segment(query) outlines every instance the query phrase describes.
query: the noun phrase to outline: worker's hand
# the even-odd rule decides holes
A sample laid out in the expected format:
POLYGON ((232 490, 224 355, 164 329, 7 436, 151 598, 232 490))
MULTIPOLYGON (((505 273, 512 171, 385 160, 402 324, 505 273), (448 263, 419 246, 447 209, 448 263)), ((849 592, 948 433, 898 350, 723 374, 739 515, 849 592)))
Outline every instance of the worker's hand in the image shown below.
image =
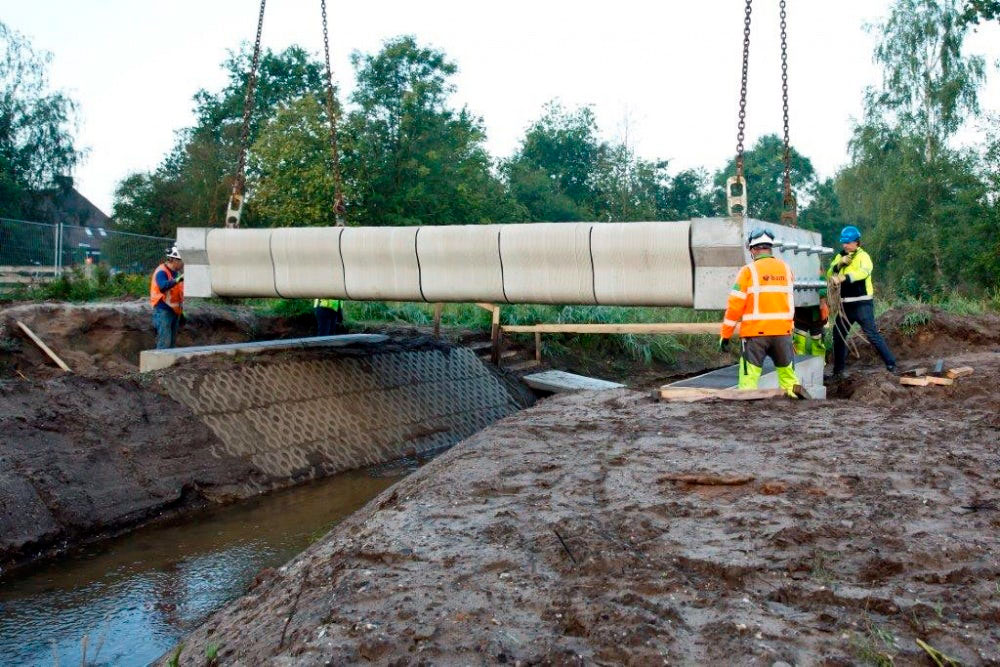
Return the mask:
POLYGON ((730 339, 720 336, 718 346, 719 351, 722 352, 726 351, 730 343, 730 339))
POLYGON ((184 274, 183 273, 179 273, 175 279, 175 282, 178 283, 183 282, 184 278, 184 274))
POLYGON ((840 255, 839 259, 839 263, 843 266, 848 266, 853 259, 853 253, 844 254, 840 255))
POLYGON ((828 304, 825 299, 821 300, 819 308, 820 310, 821 322, 825 326, 829 319, 829 308, 828 304))
POLYGON ((842 284, 847 278, 842 274, 837 274, 832 277, 833 284, 838 285, 842 284))

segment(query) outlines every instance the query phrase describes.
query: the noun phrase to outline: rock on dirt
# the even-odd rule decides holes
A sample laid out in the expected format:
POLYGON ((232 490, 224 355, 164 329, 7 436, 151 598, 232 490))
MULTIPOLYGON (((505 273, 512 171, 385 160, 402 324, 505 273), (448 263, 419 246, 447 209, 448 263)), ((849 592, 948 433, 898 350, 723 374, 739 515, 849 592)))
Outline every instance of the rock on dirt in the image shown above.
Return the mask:
POLYGON ((219 612, 183 642, 181 664, 198 664, 209 645, 219 645, 222 664, 516 664, 852 664, 896 660, 895 664, 930 664, 918 640, 965 664, 1000 664, 1000 430, 995 420, 1000 363, 984 351, 974 381, 936 389, 970 393, 951 402, 940 393, 898 402, 858 401, 661 404, 629 389, 549 398, 478 433, 388 490, 305 552, 219 612), (744 484, 690 484, 686 478, 746 478, 744 484), (988 387, 990 399, 972 395, 974 385, 988 387))

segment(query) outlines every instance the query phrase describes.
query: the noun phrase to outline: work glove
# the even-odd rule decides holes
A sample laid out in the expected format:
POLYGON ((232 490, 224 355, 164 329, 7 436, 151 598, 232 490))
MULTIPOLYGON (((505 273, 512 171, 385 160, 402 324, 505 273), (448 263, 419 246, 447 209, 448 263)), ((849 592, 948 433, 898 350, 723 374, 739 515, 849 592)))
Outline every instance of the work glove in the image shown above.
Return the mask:
POLYGON ((848 266, 851 262, 853 258, 853 253, 849 253, 847 254, 842 254, 839 258, 839 263, 843 266, 848 266))
POLYGON ((731 339, 720 336, 718 346, 719 352, 725 352, 728 348, 731 339))
POLYGON ((820 310, 821 321, 823 325, 826 325, 829 319, 829 313, 830 311, 827 302, 824 300, 820 302, 819 310, 820 310))
POLYGON ((840 285, 846 280, 846 276, 842 274, 837 274, 832 277, 832 282, 836 285, 840 285))
POLYGON ((183 282, 184 278, 184 274, 183 273, 179 273, 175 279, 175 283, 179 283, 183 282))

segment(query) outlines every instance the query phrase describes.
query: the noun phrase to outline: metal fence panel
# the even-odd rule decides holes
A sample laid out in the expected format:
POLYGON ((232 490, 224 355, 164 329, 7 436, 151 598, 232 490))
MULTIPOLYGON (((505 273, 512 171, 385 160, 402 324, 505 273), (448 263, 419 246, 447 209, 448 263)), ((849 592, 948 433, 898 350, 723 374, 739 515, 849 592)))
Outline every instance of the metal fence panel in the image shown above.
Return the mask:
POLYGON ((65 269, 85 265, 104 265, 113 273, 129 273, 144 274, 153 270, 162 260, 165 250, 174 243, 172 239, 122 232, 104 228, 45 223, 0 218, 0 282, 8 283, 29 282, 59 276, 65 269))

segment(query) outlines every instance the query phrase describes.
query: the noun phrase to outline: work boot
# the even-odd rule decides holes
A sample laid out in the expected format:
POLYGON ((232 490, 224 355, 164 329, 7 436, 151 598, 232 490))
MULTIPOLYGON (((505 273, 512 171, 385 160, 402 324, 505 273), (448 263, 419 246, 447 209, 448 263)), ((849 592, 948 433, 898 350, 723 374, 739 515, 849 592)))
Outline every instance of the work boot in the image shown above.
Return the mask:
POLYGON ((892 375, 898 375, 900 374, 897 369, 897 367, 895 364, 888 365, 887 364, 886 371, 892 375))
POLYGON ((827 384, 834 383, 838 383, 846 379, 847 376, 844 370, 835 370, 830 374, 824 375, 824 383, 827 384))

